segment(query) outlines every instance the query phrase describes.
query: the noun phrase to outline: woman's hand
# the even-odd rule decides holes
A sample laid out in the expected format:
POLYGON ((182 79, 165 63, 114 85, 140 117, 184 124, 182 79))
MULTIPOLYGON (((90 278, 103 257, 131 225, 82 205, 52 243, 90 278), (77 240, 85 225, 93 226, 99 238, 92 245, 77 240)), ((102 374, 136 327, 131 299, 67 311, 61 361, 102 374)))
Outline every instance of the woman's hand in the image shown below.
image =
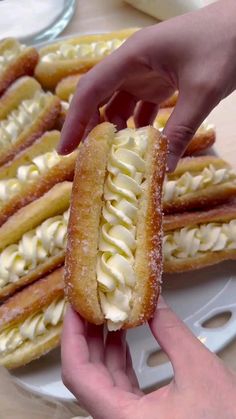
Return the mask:
POLYGON ((81 78, 62 131, 62 138, 58 151, 63 154, 70 153, 99 120, 98 107, 107 102, 106 115, 107 119, 116 124, 118 129, 125 128, 128 117, 134 113, 136 124, 142 126, 151 123, 158 110, 158 105, 177 89, 179 90, 179 99, 164 132, 170 140, 169 170, 173 170, 195 131, 218 102, 234 90, 236 86, 236 61, 235 57, 236 45, 236 5, 235 0, 223 0, 199 10, 141 30, 136 33, 130 38, 117 50, 107 57, 81 78))
POLYGON ((114 332, 108 334, 104 344, 103 328, 86 324, 70 307, 66 315, 62 339, 62 376, 65 384, 78 400, 81 405, 87 409, 94 419, 203 419, 236 419, 236 405, 235 401, 236 389, 236 378, 214 354, 210 353, 176 316, 161 299, 160 303, 150 326, 151 330, 154 336, 171 361, 174 371, 174 377, 170 384, 146 395, 141 392, 133 368, 124 332, 114 332))

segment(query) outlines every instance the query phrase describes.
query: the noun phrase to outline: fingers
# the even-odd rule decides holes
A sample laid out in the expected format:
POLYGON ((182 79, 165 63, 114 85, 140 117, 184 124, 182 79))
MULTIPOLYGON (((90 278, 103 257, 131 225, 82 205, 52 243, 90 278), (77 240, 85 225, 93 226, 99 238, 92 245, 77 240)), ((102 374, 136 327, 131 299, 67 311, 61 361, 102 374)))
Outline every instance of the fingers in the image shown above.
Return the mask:
POLYGON ((125 331, 118 331, 116 332, 112 332, 108 333, 106 341, 105 358, 105 363, 109 371, 113 378, 114 384, 118 387, 122 388, 124 390, 128 391, 132 391, 132 385, 126 373, 126 348, 125 331))
POLYGON ((202 96, 196 97, 194 95, 191 97, 185 94, 180 93, 177 103, 165 127, 163 132, 167 137, 169 141, 169 154, 167 163, 169 171, 173 171, 177 165, 178 161, 182 156, 189 142, 195 133, 197 129, 209 113, 211 109, 202 96))
POLYGON ((156 116, 158 111, 158 107, 156 104, 149 102, 140 101, 136 107, 135 110, 134 115, 134 119, 135 125, 138 129, 138 127, 143 127, 147 125, 152 124, 156 116))
POLYGON ((87 74, 83 76, 79 82, 63 127, 61 137, 61 141, 58 147, 58 152, 62 154, 66 154, 72 151, 79 143, 84 134, 89 122, 99 107, 104 101, 109 99, 114 92, 117 91, 122 84, 125 78, 130 73, 132 64, 131 54, 129 52, 129 48, 122 49, 122 47, 104 59, 92 69, 87 74))
POLYGON ((98 326, 90 324, 88 324, 87 331, 87 341, 89 350, 90 362, 95 363, 103 363, 104 359, 104 347, 103 330, 103 326, 98 326))
POLYGON ((205 356, 205 354, 209 352, 191 332, 187 327, 177 316, 164 301, 162 297, 160 297, 154 317, 150 323, 151 331, 163 350, 169 358, 173 366, 175 373, 175 377, 184 376, 189 376, 189 366, 191 366, 192 371, 195 367, 198 371, 202 355, 205 356))
POLYGON ((107 104, 105 110, 105 119, 115 124, 118 130, 123 129, 127 127, 127 120, 129 116, 133 114, 137 101, 137 100, 134 96, 127 92, 119 91, 114 94, 107 104))

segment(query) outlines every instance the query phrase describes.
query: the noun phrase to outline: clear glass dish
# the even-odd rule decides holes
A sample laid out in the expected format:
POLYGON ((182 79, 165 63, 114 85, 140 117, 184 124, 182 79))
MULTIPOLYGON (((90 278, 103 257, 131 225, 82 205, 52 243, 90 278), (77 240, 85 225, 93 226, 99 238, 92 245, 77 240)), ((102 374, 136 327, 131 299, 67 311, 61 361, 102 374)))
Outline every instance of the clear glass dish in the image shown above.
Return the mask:
POLYGON ((35 44, 51 40, 57 37, 69 23, 75 11, 77 0, 0 0, 0 38, 14 37, 26 44, 35 44))

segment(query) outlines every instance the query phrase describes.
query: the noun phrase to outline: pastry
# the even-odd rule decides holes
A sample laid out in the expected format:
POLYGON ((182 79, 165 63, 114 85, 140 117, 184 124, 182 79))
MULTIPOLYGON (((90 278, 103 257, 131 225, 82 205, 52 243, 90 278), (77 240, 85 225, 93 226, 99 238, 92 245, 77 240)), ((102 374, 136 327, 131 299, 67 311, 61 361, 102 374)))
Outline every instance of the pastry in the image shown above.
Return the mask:
POLYGON ((182 272, 202 268, 206 266, 213 265, 225 260, 236 259, 236 203, 231 203, 214 209, 190 213, 183 213, 164 217, 164 237, 163 242, 164 264, 164 271, 171 273, 182 272))
POLYGON ((163 207, 165 213, 170 213, 199 208, 208 207, 208 208, 230 199, 236 196, 236 171, 227 163, 221 158, 214 156, 201 156, 197 157, 187 157, 180 160, 175 171, 172 173, 167 174, 164 184, 163 191, 163 207))
POLYGON ((66 308, 66 303, 63 290, 63 266, 35 283, 30 285, 10 298, 0 306, 0 364, 10 369, 22 366, 39 357, 47 353, 52 349, 59 345, 63 319, 66 308))
POLYGON ((8 89, 0 99, 0 145, 1 149, 0 162, 0 166, 13 158, 18 153, 30 145, 47 130, 54 128, 61 109, 60 100, 55 96, 50 93, 45 93, 41 88, 38 82, 34 79, 26 76, 19 79, 8 89))
POLYGON ((44 134, 29 147, 15 157, 15 159, 0 167, 0 227, 7 219, 7 218, 20 208, 28 204, 45 193, 57 183, 67 180, 73 181, 74 170, 77 152, 76 151, 66 156, 59 156, 55 149, 60 139, 60 133, 57 131, 51 131, 44 134))
POLYGON ((67 224, 70 200, 71 189, 72 185, 71 182, 63 182, 54 186, 51 190, 41 197, 22 208, 8 219, 7 222, 0 227, 0 299, 4 299, 15 292, 18 289, 36 280, 63 263, 66 238, 67 224))
POLYGON ((33 75, 35 66, 36 66, 39 57, 36 49, 19 43, 16 39, 10 38, 6 38, 0 42, 0 96, 10 85, 13 82, 20 77, 26 75, 33 75))
POLYGON ((155 309, 158 296, 162 269, 161 235, 162 215, 161 205, 162 185, 165 171, 167 148, 167 141, 152 126, 135 130, 125 129, 116 133, 113 124, 104 123, 97 126, 90 134, 79 150, 73 186, 71 209, 68 230, 68 241, 65 265, 65 292, 74 309, 90 322, 97 324, 107 323, 109 330, 133 327, 143 323, 151 317, 155 309))
POLYGON ((43 48, 39 51, 40 59, 35 71, 35 75, 42 85, 44 87, 48 89, 54 89, 60 80, 69 75, 79 73, 84 73, 100 61, 107 55, 119 47, 128 37, 134 33, 137 29, 126 29, 115 32, 101 34, 85 35, 57 42, 43 48))
MULTIPOLYGON (((184 153, 184 156, 190 156, 203 151, 207 149, 213 145, 215 141, 216 137, 214 126, 205 121, 199 128, 189 143, 184 153)), ((163 130, 174 108, 161 108, 158 113, 153 123, 153 126, 161 131, 163 130)), ((127 127, 134 128, 135 126, 133 117, 130 117, 127 122, 127 127)))

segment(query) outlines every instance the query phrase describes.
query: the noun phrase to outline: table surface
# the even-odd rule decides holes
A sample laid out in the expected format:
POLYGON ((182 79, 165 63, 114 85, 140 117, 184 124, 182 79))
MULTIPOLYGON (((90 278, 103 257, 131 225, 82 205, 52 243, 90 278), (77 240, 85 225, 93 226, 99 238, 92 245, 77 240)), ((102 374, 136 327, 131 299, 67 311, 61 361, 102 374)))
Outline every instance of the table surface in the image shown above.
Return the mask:
MULTIPOLYGON (((76 12, 70 23, 62 35, 71 35, 77 32, 84 32, 113 30, 125 27, 145 26, 156 23, 156 20, 134 9, 120 0, 96 0, 90 1, 82 0, 78 0, 76 12)), ((220 103, 209 117, 209 121, 215 124, 217 132, 217 142, 215 148, 217 153, 227 160, 236 168, 236 140, 235 136, 236 128, 236 121, 231 110, 236 108, 236 92, 229 97, 220 103)), ((236 371, 236 340, 219 354, 228 366, 236 371)), ((65 416, 61 416, 58 412, 54 417, 65 419, 65 416)), ((4 415, 9 418, 21 417, 20 414, 17 416, 4 415)), ((71 408, 70 412, 76 414, 75 410, 71 408)), ((25 411, 24 419, 29 417, 25 411)), ((58 411, 58 405, 54 407, 58 411)), ((212 0, 205 0, 209 3, 212 0)))
MULTIPOLYGON (((79 0, 76 12, 70 24, 66 29, 63 34, 67 35, 82 31, 112 30, 124 27, 140 26, 145 26, 156 23, 156 20, 134 9, 120 0, 95 0, 91 1, 79 0)), ((217 134, 217 139, 215 147, 216 153, 228 161, 236 168, 236 120, 233 116, 233 110, 236 106, 236 91, 218 105, 209 116, 208 120, 215 125, 217 134)), ((225 361, 227 365, 236 371, 236 339, 231 344, 220 353, 221 358, 225 361)), ((211 3, 213 0, 206 0, 205 3, 211 3)))

